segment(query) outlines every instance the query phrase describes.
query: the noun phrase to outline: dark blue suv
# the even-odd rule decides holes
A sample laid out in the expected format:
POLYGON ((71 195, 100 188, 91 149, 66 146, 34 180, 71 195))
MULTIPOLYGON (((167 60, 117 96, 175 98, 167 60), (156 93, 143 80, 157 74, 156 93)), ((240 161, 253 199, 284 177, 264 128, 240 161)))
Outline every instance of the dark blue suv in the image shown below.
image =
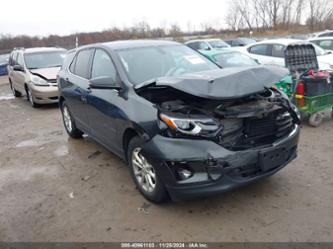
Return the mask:
POLYGON ((297 110, 283 93, 272 86, 289 72, 285 69, 273 66, 259 66, 222 69, 211 61, 186 46, 174 42, 144 40, 146 41, 121 41, 85 46, 69 52, 58 76, 60 94, 59 98, 65 129, 72 138, 79 138, 85 133, 128 162, 130 171, 134 181, 141 193, 148 199, 154 202, 161 202, 170 197, 174 200, 180 200, 224 192, 271 175, 278 171, 296 157, 299 132, 299 116, 297 110))

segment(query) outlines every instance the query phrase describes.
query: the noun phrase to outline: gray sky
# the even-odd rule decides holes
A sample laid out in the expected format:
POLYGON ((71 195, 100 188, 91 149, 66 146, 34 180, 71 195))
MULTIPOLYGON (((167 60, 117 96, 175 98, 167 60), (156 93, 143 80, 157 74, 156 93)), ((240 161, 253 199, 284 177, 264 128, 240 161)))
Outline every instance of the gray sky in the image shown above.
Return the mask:
POLYGON ((183 30, 194 29, 200 29, 202 23, 208 23, 217 28, 224 27, 224 16, 227 9, 227 0, 208 0, 204 1, 176 0, 101 0, 85 1, 63 0, 18 0, 14 1, 6 0, 0 2, 1 10, 7 11, 1 11, 0 18, 0 34, 9 34, 16 35, 21 34, 45 36, 51 34, 56 34, 63 35, 78 32, 100 31, 114 26, 123 27, 134 25, 138 21, 144 20, 154 27, 158 26, 167 27, 174 23, 178 23, 183 30))

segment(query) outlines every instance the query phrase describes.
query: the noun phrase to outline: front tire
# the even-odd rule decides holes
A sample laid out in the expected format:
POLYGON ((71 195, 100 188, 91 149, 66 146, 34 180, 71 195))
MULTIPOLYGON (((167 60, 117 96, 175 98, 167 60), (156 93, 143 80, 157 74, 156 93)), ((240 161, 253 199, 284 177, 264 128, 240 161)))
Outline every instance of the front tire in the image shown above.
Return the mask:
POLYGON ((38 105, 34 100, 34 97, 31 91, 27 85, 26 87, 26 92, 27 98, 32 107, 35 108, 39 107, 39 103, 38 105))
POLYGON ((164 185, 161 181, 155 168, 153 164, 152 164, 140 153, 142 148, 141 147, 143 143, 142 139, 137 136, 130 141, 128 146, 128 150, 127 155, 131 175, 134 182, 141 193, 145 198, 152 202, 156 203, 160 203, 164 202, 168 199, 168 195, 165 189, 164 185))
POLYGON ((65 102, 63 102, 61 106, 61 110, 63 119, 63 123, 66 131, 70 137, 75 139, 82 138, 83 132, 77 128, 73 118, 69 109, 65 102))

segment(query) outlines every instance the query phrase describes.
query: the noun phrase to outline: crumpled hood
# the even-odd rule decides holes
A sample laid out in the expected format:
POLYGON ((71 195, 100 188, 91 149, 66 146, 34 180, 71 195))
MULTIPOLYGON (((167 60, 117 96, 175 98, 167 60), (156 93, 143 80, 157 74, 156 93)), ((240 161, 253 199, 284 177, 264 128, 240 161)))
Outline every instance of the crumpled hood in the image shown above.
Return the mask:
POLYGON ((171 77, 166 77, 158 78, 154 81, 144 82, 135 86, 136 90, 150 85, 163 86, 168 86, 195 96, 212 99, 230 99, 244 97, 262 91, 267 87, 272 87, 277 82, 290 73, 287 68, 276 66, 263 66, 229 68, 207 71, 171 77))
POLYGON ((57 75, 60 70, 60 67, 51 67, 53 68, 49 68, 31 69, 30 71, 31 73, 41 77, 47 80, 55 80, 57 75))

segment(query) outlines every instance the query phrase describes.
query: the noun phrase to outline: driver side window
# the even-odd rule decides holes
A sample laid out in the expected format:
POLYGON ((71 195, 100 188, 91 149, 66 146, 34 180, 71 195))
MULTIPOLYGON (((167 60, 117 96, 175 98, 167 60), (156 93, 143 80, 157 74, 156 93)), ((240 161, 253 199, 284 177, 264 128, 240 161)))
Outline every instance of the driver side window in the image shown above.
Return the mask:
POLYGON ((117 73, 111 58, 106 51, 105 51, 101 49, 96 49, 94 56, 92 67, 92 71, 91 76, 92 78, 103 77, 111 77, 115 83, 117 80, 117 73))

